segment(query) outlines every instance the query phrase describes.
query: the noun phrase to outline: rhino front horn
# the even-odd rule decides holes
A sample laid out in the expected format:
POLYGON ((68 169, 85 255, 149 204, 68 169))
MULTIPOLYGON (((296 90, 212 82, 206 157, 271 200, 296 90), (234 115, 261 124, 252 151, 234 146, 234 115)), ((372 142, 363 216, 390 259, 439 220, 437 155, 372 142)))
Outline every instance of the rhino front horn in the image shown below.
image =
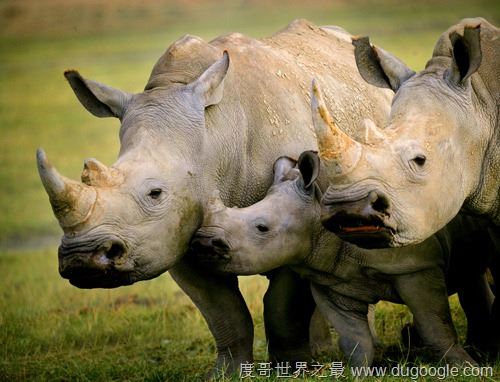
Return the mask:
POLYGON ((362 148, 361 144, 350 137, 339 128, 334 121, 329 112, 324 101, 322 92, 317 82, 313 79, 312 83, 311 106, 314 127, 317 139, 320 158, 324 160, 327 167, 333 166, 335 175, 341 175, 350 171, 354 168, 361 156, 362 148))
POLYGON ((48 196, 55 215, 63 229, 71 228, 86 221, 90 214, 95 203, 97 195, 94 188, 67 178, 63 176, 50 164, 45 153, 42 149, 37 149, 37 164, 40 177, 48 196))

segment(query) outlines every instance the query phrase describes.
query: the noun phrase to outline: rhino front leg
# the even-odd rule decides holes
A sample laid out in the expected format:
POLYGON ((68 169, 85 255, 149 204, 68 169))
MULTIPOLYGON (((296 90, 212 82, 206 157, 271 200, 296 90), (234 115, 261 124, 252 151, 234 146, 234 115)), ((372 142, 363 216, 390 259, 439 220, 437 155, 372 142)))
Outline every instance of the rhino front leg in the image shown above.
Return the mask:
POLYGON ((253 362, 253 322, 245 302, 239 290, 237 276, 211 274, 205 269, 200 269, 184 260, 170 270, 171 275, 184 292, 188 295, 203 315, 216 342, 217 352, 217 360, 213 374, 217 375, 230 374, 238 371, 242 362, 253 362))
POLYGON ((309 329, 310 337, 310 343, 312 355, 315 359, 320 357, 324 355, 325 356, 333 354, 334 348, 332 337, 330 330, 330 326, 328 322, 321 312, 317 306, 312 315, 309 329))
POLYGON ((342 351, 352 366, 371 366, 374 356, 374 341, 368 320, 368 304, 339 295, 331 291, 328 287, 315 284, 312 284, 311 289, 315 300, 319 308, 323 314, 338 333, 340 337, 339 344, 342 351))
POLYGON ((311 349, 309 339, 309 327, 315 304, 310 291, 309 281, 302 279, 299 275, 288 268, 284 267, 272 271, 265 275, 269 278, 269 286, 264 297, 264 318, 266 335, 268 342, 268 353, 271 361, 289 361, 293 363, 299 361, 308 361, 312 359, 311 349))
POLYGON ((457 335, 452 321, 444 275, 441 269, 435 268, 424 271, 395 277, 395 286, 397 291, 404 302, 410 309, 413 314, 416 327, 424 343, 437 353, 439 357, 449 363, 456 364, 462 364, 466 362, 474 364, 476 363, 465 350, 458 343, 457 335))

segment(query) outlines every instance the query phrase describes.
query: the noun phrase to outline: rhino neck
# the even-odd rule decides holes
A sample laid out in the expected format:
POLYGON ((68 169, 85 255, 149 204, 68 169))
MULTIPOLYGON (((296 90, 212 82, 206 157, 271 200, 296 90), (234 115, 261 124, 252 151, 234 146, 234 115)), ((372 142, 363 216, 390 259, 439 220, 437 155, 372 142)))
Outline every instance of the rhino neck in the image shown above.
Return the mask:
POLYGON ((315 230, 312 237, 313 249, 309 255, 303 260, 302 267, 319 272, 332 273, 336 267, 340 258, 338 255, 343 244, 341 240, 332 233, 323 228, 318 218, 318 221, 314 224, 315 230))
POLYGON ((499 116, 497 110, 497 125, 493 129, 493 136, 490 140, 485 152, 477 185, 475 189, 467 199, 464 204, 464 209, 469 212, 480 215, 483 215, 490 219, 496 226, 500 226, 500 135, 500 125, 498 124, 499 116))

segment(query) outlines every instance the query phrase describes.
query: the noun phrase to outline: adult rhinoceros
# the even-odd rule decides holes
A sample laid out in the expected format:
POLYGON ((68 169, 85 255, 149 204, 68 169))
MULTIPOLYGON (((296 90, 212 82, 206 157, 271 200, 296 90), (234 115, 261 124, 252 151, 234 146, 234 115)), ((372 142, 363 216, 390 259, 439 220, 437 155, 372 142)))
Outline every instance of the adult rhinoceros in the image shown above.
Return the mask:
MULTIPOLYGON (((202 312, 217 343, 218 355, 217 368, 227 364, 233 370, 240 362, 252 359, 253 328, 252 320, 238 287, 236 276, 212 274, 183 257, 189 247, 190 239, 201 223, 207 197, 216 188, 227 205, 247 206, 262 198, 272 181, 272 162, 282 155, 297 157, 303 150, 317 147, 311 122, 308 90, 311 78, 317 77, 328 90, 326 97, 341 126, 352 133, 365 117, 383 124, 388 114, 390 93, 368 86, 358 74, 349 35, 335 28, 319 28, 305 21, 296 21, 272 37, 257 41, 237 33, 220 37, 208 43, 196 37, 186 36, 172 44, 155 65, 144 91, 137 94, 130 94, 84 78, 76 71, 67 71, 65 75, 79 100, 95 116, 120 118, 120 156, 111 168, 93 159, 86 160, 81 183, 64 178, 49 163, 43 151, 37 153, 39 172, 56 216, 64 232, 59 249, 59 273, 80 288, 115 287, 153 278, 168 270, 202 312)), ((307 300, 307 283, 291 279, 290 273, 279 272, 272 277, 264 302, 270 357, 278 359, 305 359, 308 355, 307 327, 312 309, 307 300), (290 303, 284 294, 305 293, 303 305, 290 303)))
MULTIPOLYGON (((391 88, 395 94, 387 127, 382 132, 371 122, 367 124, 365 144, 355 141, 338 129, 333 128, 336 144, 345 148, 341 156, 329 157, 326 161, 332 183, 323 198, 323 224, 345 239, 366 247, 395 246, 411 245, 422 241, 439 230, 453 218, 461 208, 468 212, 488 218, 491 222, 490 233, 500 254, 500 121, 499 117, 500 93, 500 30, 482 18, 463 20, 443 33, 436 44, 432 57, 422 72, 416 74, 396 58, 379 48, 371 46, 367 38, 354 40, 356 61, 363 79, 376 86, 391 88)), ((494 308, 493 325, 496 332, 493 346, 498 354, 500 347, 500 308, 497 300, 494 308)), ((498 264, 491 266, 496 283, 500 283, 500 270, 498 264)))

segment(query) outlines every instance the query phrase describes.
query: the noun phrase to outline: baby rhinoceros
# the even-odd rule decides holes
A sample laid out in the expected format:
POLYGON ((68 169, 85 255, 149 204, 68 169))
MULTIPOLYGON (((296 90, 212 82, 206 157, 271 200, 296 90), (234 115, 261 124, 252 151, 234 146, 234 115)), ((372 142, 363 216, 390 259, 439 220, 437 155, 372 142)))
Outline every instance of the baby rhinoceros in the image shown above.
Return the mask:
POLYGON ((283 265, 288 265, 311 281, 312 292, 320 310, 340 335, 340 347, 352 365, 371 365, 374 354, 374 340, 367 318, 369 304, 384 300, 408 305, 414 316, 416 327, 422 339, 440 358, 450 363, 475 362, 459 344, 449 310, 448 294, 458 292, 468 320, 468 341, 479 348, 485 343, 488 335, 482 329, 487 321, 492 301, 492 295, 485 277, 486 260, 492 250, 480 222, 459 215, 447 227, 424 242, 412 247, 365 250, 343 241, 323 228, 320 222, 320 210, 321 190, 315 182, 319 172, 319 158, 315 152, 308 151, 301 154, 298 162, 286 157, 279 158, 274 165, 274 183, 263 200, 247 208, 226 208, 217 197, 212 198, 211 207, 192 244, 207 263, 220 271, 241 274, 254 274, 266 272, 283 265), (470 250, 477 254, 472 265, 470 250), (468 259, 466 266, 461 259, 468 259))

